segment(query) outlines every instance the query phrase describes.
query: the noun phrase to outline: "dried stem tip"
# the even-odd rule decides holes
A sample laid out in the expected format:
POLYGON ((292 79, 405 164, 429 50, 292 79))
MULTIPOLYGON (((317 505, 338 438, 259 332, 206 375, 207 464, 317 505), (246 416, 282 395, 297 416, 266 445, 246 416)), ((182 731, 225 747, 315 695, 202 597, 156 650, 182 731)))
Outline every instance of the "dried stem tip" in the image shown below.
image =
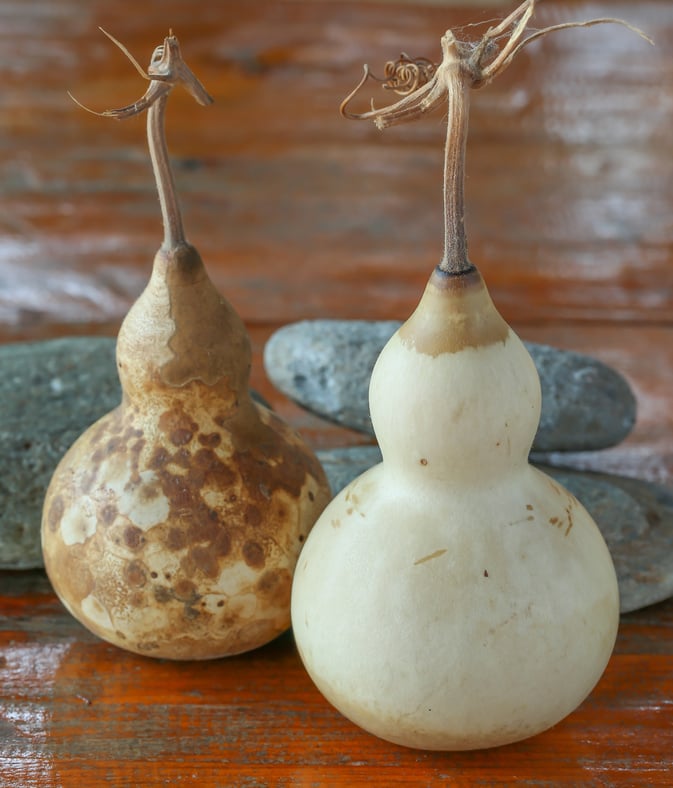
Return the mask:
POLYGON ((445 215, 445 252, 439 268, 448 273, 461 274, 473 268, 467 257, 467 246, 463 221, 464 162, 470 88, 482 88, 504 71, 523 48, 536 39, 558 30, 607 23, 621 24, 651 43, 650 39, 641 31, 620 19, 606 18, 560 24, 544 28, 524 37, 525 30, 534 12, 536 0, 525 0, 500 23, 489 28, 476 43, 461 42, 450 29, 441 38, 442 61, 437 65, 424 58, 413 59, 404 54, 396 61, 386 63, 384 79, 376 79, 365 64, 363 78, 341 104, 340 113, 350 119, 371 119, 379 129, 414 120, 447 102, 448 106, 448 124, 445 154, 444 189, 445 215), (349 112, 348 106, 370 77, 404 97, 394 104, 381 108, 375 108, 372 102, 370 111, 359 113, 349 112))
POLYGON ((122 51, 143 78, 149 80, 150 84, 144 95, 134 103, 121 108, 97 112, 83 105, 70 94, 72 99, 85 110, 100 116, 122 119, 134 116, 148 109, 160 98, 167 95, 174 86, 181 85, 190 93, 199 104, 205 106, 214 102, 212 98, 198 79, 183 60, 178 39, 171 31, 162 44, 155 48, 146 72, 125 46, 108 32, 100 27, 103 33, 122 51))
POLYGON ((446 82, 450 72, 460 70, 471 88, 481 88, 488 84, 506 69, 521 50, 535 40, 559 30, 591 26, 608 23, 619 24, 634 32, 649 43, 654 43, 643 31, 618 18, 599 18, 585 21, 563 23, 543 28, 523 37, 527 26, 535 10, 536 0, 526 0, 497 25, 489 28, 477 42, 459 41, 450 29, 441 38, 442 60, 438 65, 426 58, 412 58, 404 53, 395 61, 385 63, 384 79, 376 78, 365 64, 363 78, 341 103, 340 112, 344 117, 352 119, 372 119, 380 129, 412 120, 438 107, 446 97, 446 82), (372 105, 370 110, 362 113, 353 113, 346 108, 360 91, 369 78, 405 97, 392 105, 377 109, 372 105))
POLYGON ((101 28, 102 32, 123 52, 143 78, 148 79, 150 83, 144 95, 134 103, 121 108, 96 112, 87 108, 71 96, 77 104, 93 114, 119 119, 132 117, 148 109, 147 133, 150 153, 159 195, 164 229, 163 249, 168 250, 186 243, 179 206, 165 139, 164 119, 166 99, 173 87, 181 84, 200 105, 208 105, 214 101, 183 60, 178 40, 171 31, 162 44, 155 48, 146 73, 125 46, 101 28))

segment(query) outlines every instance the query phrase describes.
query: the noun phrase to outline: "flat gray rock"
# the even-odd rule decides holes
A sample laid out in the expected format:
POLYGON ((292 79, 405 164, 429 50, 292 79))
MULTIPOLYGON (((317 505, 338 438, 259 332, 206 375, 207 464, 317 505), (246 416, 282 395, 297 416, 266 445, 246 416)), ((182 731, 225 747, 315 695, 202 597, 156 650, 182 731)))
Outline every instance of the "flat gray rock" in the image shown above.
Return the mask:
MULTIPOLYGON (((614 561, 620 592, 621 613, 631 612, 673 596, 673 492, 659 485, 625 477, 544 466, 539 466, 574 494, 590 513, 602 532, 614 561)), ((381 461, 381 455, 377 446, 360 446, 318 451, 318 456, 326 472, 334 495, 367 469, 381 461)))
POLYGON ((120 403, 121 395, 115 360, 115 340, 107 337, 69 337, 39 342, 19 343, 0 346, 0 479, 0 568, 29 568, 43 566, 40 543, 41 510, 46 489, 58 461, 83 430, 120 403))
MULTIPOLYGON (((281 328, 270 337, 264 352, 264 363, 269 378, 278 389, 304 408, 332 422, 373 436, 368 404, 368 389, 372 368, 382 348, 400 324, 396 321, 314 320, 294 323, 281 328)), ((533 343, 525 343, 534 361, 541 379, 542 407, 540 425, 532 448, 539 452, 596 450, 616 445, 626 437, 635 423, 636 401, 627 381, 612 368, 588 356, 533 343)))

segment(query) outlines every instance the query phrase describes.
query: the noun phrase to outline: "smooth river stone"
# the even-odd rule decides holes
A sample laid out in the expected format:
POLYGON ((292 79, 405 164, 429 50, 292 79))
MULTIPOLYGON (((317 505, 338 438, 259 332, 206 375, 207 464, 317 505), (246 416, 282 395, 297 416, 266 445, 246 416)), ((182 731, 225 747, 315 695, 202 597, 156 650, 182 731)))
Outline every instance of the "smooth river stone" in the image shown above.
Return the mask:
MULTIPOLYGON (((0 345, 0 500, 0 569, 23 569, 43 566, 40 538, 42 504, 52 474, 64 453, 86 429, 121 402, 121 390, 117 374, 115 355, 116 340, 108 337, 67 337, 61 339, 0 345)), ((254 399, 265 402, 256 392, 252 392, 254 399)))
POLYGON ((79 435, 99 418, 119 404, 121 395, 115 360, 115 340, 107 337, 70 337, 38 342, 24 342, 0 346, 0 513, 0 568, 29 568, 43 566, 40 543, 41 511, 45 492, 58 461, 79 435))
MULTIPOLYGON (((673 596, 673 491, 656 484, 620 476, 538 465, 547 473, 573 493, 589 512, 602 532, 614 562, 620 591, 620 608, 622 613, 631 612, 673 596)), ((381 455, 377 446, 359 446, 317 451, 318 456, 325 470, 334 495, 367 469, 381 461, 381 455)))
MULTIPOLYGON (((294 323, 277 330, 267 342, 264 353, 264 364, 269 378, 278 389, 304 408, 332 422, 373 436, 368 404, 368 389, 372 368, 382 348, 400 324, 396 321, 314 320, 294 323)), ((527 346, 540 376, 542 392, 541 422, 532 449, 539 452, 597 450, 618 444, 628 435, 636 420, 636 400, 627 381, 617 372, 600 361, 578 353, 527 342, 527 346)))

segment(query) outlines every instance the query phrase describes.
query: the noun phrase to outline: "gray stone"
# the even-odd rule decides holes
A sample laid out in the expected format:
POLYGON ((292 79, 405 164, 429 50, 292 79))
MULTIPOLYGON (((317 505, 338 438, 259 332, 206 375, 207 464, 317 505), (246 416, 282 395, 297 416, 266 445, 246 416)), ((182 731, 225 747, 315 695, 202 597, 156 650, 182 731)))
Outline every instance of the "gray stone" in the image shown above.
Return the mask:
MULTIPOLYGON (((614 562, 620 591, 621 613, 631 612, 673 596, 673 491, 659 485, 625 477, 544 466, 539 466, 574 494, 590 513, 603 534, 614 562)), ((334 495, 361 473, 382 460, 378 446, 359 446, 319 451, 318 455, 327 474, 334 495)))
MULTIPOLYGON (((92 424, 120 403, 121 393, 115 358, 116 339, 107 337, 68 337, 52 340, 0 345, 0 561, 0 569, 23 569, 43 566, 40 542, 41 510, 47 487, 58 462, 69 447, 92 424)), ((260 395, 252 391, 253 398, 268 406, 260 395)))
MULTIPOLYGON (((271 336, 265 348, 264 363, 268 376, 277 388, 300 405, 325 419, 364 433, 373 434, 368 405, 368 387, 372 369, 382 348, 400 324, 393 321, 331 320, 315 320, 294 323, 280 329, 271 336)), ((533 343, 525 343, 540 374, 542 390, 542 410, 540 424, 532 449, 539 452, 596 450, 616 445, 630 432, 636 417, 636 400, 626 380, 612 368, 588 356, 533 343)))
POLYGON ((115 340, 107 337, 71 337, 39 342, 9 344, 0 347, 0 444, 2 470, 0 477, 0 568, 29 568, 43 566, 40 544, 40 524, 43 499, 52 474, 60 458, 83 431, 120 402, 121 396, 115 361, 115 340))

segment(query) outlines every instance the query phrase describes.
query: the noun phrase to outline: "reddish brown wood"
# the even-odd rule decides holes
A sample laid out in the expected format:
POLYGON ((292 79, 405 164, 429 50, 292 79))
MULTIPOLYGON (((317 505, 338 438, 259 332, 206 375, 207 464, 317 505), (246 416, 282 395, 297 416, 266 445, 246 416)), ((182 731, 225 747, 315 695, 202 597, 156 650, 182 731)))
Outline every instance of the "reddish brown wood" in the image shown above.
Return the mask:
POLYGON ((0 591, 8 619, 0 629, 3 704, 0 720, 3 734, 0 763, 7 784, 54 786, 77 784, 84 776, 94 784, 169 784, 219 785, 276 784, 363 785, 374 779, 393 785, 427 785, 449 780, 461 784, 511 785, 513 779, 532 785, 634 785, 666 785, 672 764, 671 694, 673 690, 673 602, 623 617, 617 648, 606 673, 593 694, 573 715, 546 733, 525 742, 486 752, 441 754, 416 752, 378 741, 349 723, 324 701, 303 671, 289 635, 254 653, 230 659, 200 663, 173 663, 142 658, 97 641, 61 610, 40 573, 5 573, 0 576, 0 591))
MULTIPOLYGON (((274 329, 293 320, 316 317, 403 318, 412 310, 441 251, 441 176, 443 120, 440 112, 419 123, 379 132, 371 125, 341 120, 336 109, 368 61, 377 73, 401 51, 437 58, 443 30, 470 20, 487 20, 515 3, 451 6, 430 2, 312 2, 308 0, 139 3, 67 0, 0 3, 0 342, 78 334, 115 334, 126 310, 145 284, 161 234, 158 206, 145 146, 143 120, 116 122, 86 114, 68 99, 67 90, 95 109, 125 104, 139 97, 146 84, 96 28, 100 24, 122 40, 144 65, 170 25, 180 37, 186 58, 217 101, 207 109, 176 93, 168 112, 169 136, 188 231, 217 283, 250 327, 254 348, 253 385, 317 447, 366 441, 303 412, 272 388, 261 367, 262 346, 274 329)), ((409 751, 378 740, 354 727, 323 700, 300 665, 290 634, 254 654, 203 664, 176 664, 139 658, 94 639, 63 610, 41 572, 0 573, 0 784, 40 788, 83 785, 308 786, 392 785, 669 786, 673 781, 673 601, 623 617, 614 657, 594 693, 570 718, 533 740, 487 752, 446 754, 409 751)), ((673 7, 668 1, 548 0, 540 4, 536 25, 597 16, 622 16, 656 37, 655 49, 616 26, 558 33, 526 51, 500 80, 474 96, 468 149, 467 222, 472 259, 480 266, 499 307, 524 338, 588 352, 612 364, 630 379, 639 400, 638 424, 627 441, 611 450, 568 457, 575 464, 673 484, 673 154, 673 7)))

